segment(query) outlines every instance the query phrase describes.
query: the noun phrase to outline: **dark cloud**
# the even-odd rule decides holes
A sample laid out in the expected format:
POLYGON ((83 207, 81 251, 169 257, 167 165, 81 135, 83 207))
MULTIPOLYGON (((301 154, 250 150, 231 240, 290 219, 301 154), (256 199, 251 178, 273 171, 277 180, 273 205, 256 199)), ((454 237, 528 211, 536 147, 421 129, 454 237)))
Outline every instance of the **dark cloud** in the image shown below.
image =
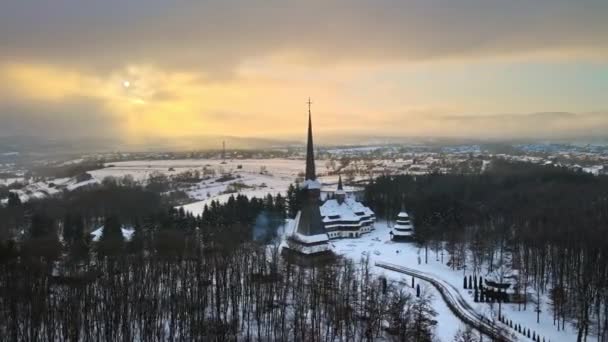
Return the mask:
MULTIPOLYGON (((74 71, 93 77, 112 74, 107 70, 125 70, 127 66, 150 64, 161 68, 187 69, 201 78, 191 81, 210 80, 204 75, 227 76, 243 61, 286 53, 305 63, 377 62, 487 57, 559 52, 565 58, 578 53, 606 58, 608 54, 608 0, 567 1, 563 0, 513 1, 485 0, 428 0, 414 1, 380 0, 295 1, 275 0, 256 1, 246 0, 207 1, 203 0, 62 0, 44 1, 2 0, 0 4, 0 65, 4 62, 40 63, 61 65, 62 72, 74 71)), ((531 137, 601 134, 608 129, 608 116, 604 113, 583 114, 557 113, 451 116, 422 113, 400 113, 394 116, 383 113, 348 114, 330 113, 323 124, 350 132, 375 131, 390 134, 450 135, 492 137, 522 136, 531 137), (397 131, 406 125, 409 131, 397 131)), ((18 100, 9 98, 11 84, 4 84, 0 98, 0 135, 89 136, 120 136, 120 119, 105 108, 103 99, 81 97, 37 102, 26 96, 18 100)), ((239 113, 237 108, 200 114, 206 119, 225 122, 226 126, 254 124, 258 117, 248 113, 239 113)), ((170 102, 181 94, 157 88, 145 100, 170 102)), ((289 123, 293 119, 287 115, 273 119, 270 126, 289 123)), ((556 108, 549 102, 546 108, 556 108)))
POLYGON ((36 59, 72 65, 76 63, 94 68, 105 67, 116 68, 131 63, 145 62, 219 72, 229 71, 244 59, 287 51, 300 54, 301 58, 324 63, 364 60, 417 60, 525 53, 566 49, 605 55, 608 44, 608 1, 601 0, 564 1, 560 0, 512 1, 465 0, 459 1, 401 1, 389 0, 367 1, 325 1, 319 0, 295 2, 274 0, 264 1, 210 1, 112 0, 98 1, 58 0, 45 2, 14 0, 4 0, 0 6, 0 43, 3 58, 11 60, 36 59))
POLYGON ((17 102, 4 100, 0 102, 0 116, 1 120, 0 131, 0 136, 35 136, 49 138, 96 138, 109 137, 116 138, 119 134, 118 122, 102 108, 102 104, 99 100, 85 97, 72 97, 59 102, 17 102))

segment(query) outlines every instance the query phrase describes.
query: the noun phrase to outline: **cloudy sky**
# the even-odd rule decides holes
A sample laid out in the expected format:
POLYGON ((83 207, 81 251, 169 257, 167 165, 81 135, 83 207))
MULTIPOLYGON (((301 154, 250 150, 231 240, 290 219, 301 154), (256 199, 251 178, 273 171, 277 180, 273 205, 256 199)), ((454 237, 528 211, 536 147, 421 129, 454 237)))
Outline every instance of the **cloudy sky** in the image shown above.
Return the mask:
POLYGON ((563 1, 559 0, 511 1, 494 0, 354 1, 272 1, 230 0, 220 1, 108 0, 100 1, 72 0, 37 1, 3 0, 0 4, 0 135, 35 135, 45 137, 112 137, 134 144, 150 138, 177 139, 196 136, 222 135, 290 139, 304 138, 307 98, 312 97, 316 133, 328 142, 331 136, 435 136, 484 138, 573 136, 605 134, 608 124, 608 0, 563 1))

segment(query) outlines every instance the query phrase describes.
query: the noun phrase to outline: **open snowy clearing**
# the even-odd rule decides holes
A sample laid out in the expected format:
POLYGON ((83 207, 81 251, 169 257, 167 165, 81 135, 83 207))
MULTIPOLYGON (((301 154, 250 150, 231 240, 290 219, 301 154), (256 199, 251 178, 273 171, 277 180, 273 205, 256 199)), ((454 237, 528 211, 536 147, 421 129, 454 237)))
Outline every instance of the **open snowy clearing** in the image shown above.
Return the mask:
POLYGON ((21 183, 25 180, 23 177, 19 177, 17 178, 0 178, 0 185, 4 185, 7 186, 16 183, 21 183))
POLYGON ((42 181, 29 184, 18 190, 10 190, 17 194, 22 202, 26 202, 35 199, 42 199, 62 193, 64 191, 72 191, 85 186, 100 183, 100 180, 93 178, 79 182, 76 178, 58 178, 48 181, 42 181))
POLYGON ((259 174, 263 166, 268 174, 278 178, 290 178, 292 181, 299 173, 304 171, 304 164, 303 160, 295 159, 247 159, 227 160, 223 162, 219 159, 181 159, 177 160, 143 160, 127 161, 105 164, 106 168, 88 172, 98 179, 102 179, 107 176, 120 177, 124 176, 128 174, 133 176, 136 180, 145 181, 152 172, 160 172, 168 175, 172 175, 191 170, 213 170, 219 175, 224 173, 233 172, 241 174, 259 174))

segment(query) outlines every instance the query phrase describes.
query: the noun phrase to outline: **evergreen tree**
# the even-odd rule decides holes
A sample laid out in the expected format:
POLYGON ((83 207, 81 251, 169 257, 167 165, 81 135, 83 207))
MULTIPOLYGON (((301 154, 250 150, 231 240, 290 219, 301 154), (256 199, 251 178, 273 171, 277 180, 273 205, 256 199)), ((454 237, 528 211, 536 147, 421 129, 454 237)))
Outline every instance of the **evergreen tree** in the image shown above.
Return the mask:
POLYGON ((32 215, 30 232, 30 236, 34 238, 52 235, 55 233, 55 224, 52 218, 45 213, 37 212, 32 215))
POLYGON ((144 245, 144 236, 143 229, 142 225, 138 222, 134 225, 134 231, 132 236, 131 239, 128 244, 128 248, 129 252, 133 253, 137 253, 143 251, 144 245))
POLYGON ((280 219, 284 220, 286 216, 286 210, 287 208, 285 198, 279 193, 278 193, 275 198, 275 202, 274 200, 275 206, 274 211, 279 215, 280 219))
POLYGON ((290 184, 287 191, 287 200, 288 214, 289 218, 295 218, 296 214, 300 207, 298 201, 298 191, 299 187, 297 183, 296 183, 295 187, 294 184, 290 184))
POLYGON ((17 207, 21 205, 22 203, 17 193, 13 192, 9 192, 8 197, 7 207, 17 207))
POLYGON ((271 194, 267 194, 267 196, 265 197, 263 205, 264 205, 264 210, 271 211, 275 210, 274 209, 274 200, 272 195, 271 194))
POLYGON ((84 229, 85 229, 83 216, 79 213, 73 215, 72 224, 72 235, 73 241, 84 241, 85 239, 85 234, 84 229))
POLYGON ((119 219, 117 215, 106 215, 104 221, 103 231, 100 239, 97 245, 98 252, 102 255, 114 255, 120 253, 123 249, 124 242, 124 238, 122 232, 122 226, 119 219))
POLYGON ((75 230, 74 223, 75 223, 73 217, 70 213, 66 213, 64 217, 63 224, 63 229, 62 234, 64 242, 70 244, 74 241, 75 230))
POLYGON ((119 219, 116 215, 107 215, 104 220, 104 224, 103 231, 101 238, 101 240, 106 241, 123 241, 122 226, 119 219))

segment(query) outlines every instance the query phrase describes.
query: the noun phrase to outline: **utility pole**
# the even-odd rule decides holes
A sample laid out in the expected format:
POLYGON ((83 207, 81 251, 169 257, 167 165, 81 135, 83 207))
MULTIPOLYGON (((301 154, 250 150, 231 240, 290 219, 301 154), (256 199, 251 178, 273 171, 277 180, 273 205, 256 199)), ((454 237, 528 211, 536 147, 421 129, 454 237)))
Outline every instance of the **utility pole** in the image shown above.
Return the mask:
POLYGON ((225 164, 226 162, 226 152, 225 141, 226 140, 222 141, 222 164, 225 164))

